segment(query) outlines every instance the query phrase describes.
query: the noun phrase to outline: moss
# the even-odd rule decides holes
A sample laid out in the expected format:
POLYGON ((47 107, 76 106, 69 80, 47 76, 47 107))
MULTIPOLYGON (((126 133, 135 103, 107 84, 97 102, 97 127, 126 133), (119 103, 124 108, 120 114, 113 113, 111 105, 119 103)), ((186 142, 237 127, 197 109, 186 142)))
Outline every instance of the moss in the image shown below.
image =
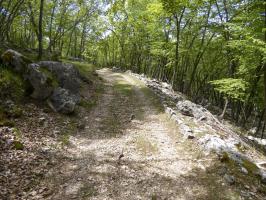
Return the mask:
POLYGON ((48 84, 54 87, 54 88, 59 86, 59 84, 56 76, 51 72, 47 69, 42 67, 41 66, 40 71, 46 75, 48 80, 48 84))
POLYGON ((257 165, 250 161, 246 159, 247 160, 243 160, 243 164, 242 162, 243 167, 247 169, 249 173, 255 174, 259 171, 259 167, 258 169, 257 165))
POLYGON ((13 56, 11 52, 6 52, 6 53, 2 55, 2 60, 9 63, 11 62, 13 56))
POLYGON ((24 149, 24 145, 19 141, 15 141, 14 140, 13 145, 16 150, 23 150, 24 149))
MULTIPOLYGON (((22 55, 19 57, 20 61, 20 62, 22 66, 21 73, 24 73, 27 69, 27 67, 26 66, 31 63, 33 62, 28 58, 22 55)), ((11 62, 13 59, 13 54, 14 56, 13 52, 9 51, 7 53, 6 51, 3 55, 2 53, 2 60, 6 63, 12 64, 11 63, 11 62)))
POLYGON ((220 161, 223 162, 227 163, 231 161, 230 160, 229 156, 227 152, 223 152, 221 156, 220 157, 220 161))
POLYGON ((0 91, 1 91, 0 95, 0 99, 11 99, 17 101, 17 100, 21 100, 21 99, 24 95, 25 97, 26 85, 24 81, 21 76, 2 66, 0 66, 0 91))

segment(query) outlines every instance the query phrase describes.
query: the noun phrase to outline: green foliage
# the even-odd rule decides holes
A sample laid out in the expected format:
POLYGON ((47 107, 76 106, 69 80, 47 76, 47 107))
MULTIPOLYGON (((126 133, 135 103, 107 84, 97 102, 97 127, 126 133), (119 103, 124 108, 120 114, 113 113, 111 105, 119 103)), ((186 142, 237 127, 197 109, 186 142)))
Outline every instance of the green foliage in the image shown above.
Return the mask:
POLYGON ((88 110, 89 110, 96 105, 96 100, 90 100, 82 99, 79 104, 81 106, 87 109, 88 110))
MULTIPOLYGON (((98 0, 67 0, 63 1, 55 0, 45 1, 43 21, 43 46, 45 55, 56 55, 73 60, 81 58, 98 66, 115 66, 141 73, 171 83, 175 89, 185 93, 193 99, 209 99, 219 106, 221 99, 216 97, 213 89, 234 100, 245 106, 252 105, 252 108, 244 108, 244 110, 256 110, 261 111, 266 104, 266 100, 264 96, 266 85, 263 80, 266 57, 265 32, 265 2, 260 0, 249 0, 245 1, 233 0, 133 0, 102 1, 98 0), (210 80, 214 87, 209 87, 210 80)), ((4 0, 0 3, 2 7, 15 11, 14 17, 2 17, 0 35, 1 42, 12 41, 14 48, 22 47, 30 55, 36 54, 36 48, 38 44, 38 18, 40 2, 31 0, 25 4, 19 5, 17 0, 11 1, 4 0)), ((84 63, 70 61, 75 64, 83 75, 91 73, 95 68, 84 63)))
POLYGON ((1 91, 0 95, 0 99, 11 99, 17 101, 21 100, 25 93, 25 84, 21 76, 2 66, 0 66, 0 91, 1 91))
POLYGON ((22 144, 20 141, 13 141, 13 145, 16 150, 23 150, 24 148, 23 142, 22 144))
POLYGON ((248 87, 248 83, 245 81, 241 79, 240 79, 227 78, 218 80, 212 81, 209 82, 214 86, 214 87, 217 91, 235 100, 238 100, 245 101, 246 93, 246 91, 248 87))

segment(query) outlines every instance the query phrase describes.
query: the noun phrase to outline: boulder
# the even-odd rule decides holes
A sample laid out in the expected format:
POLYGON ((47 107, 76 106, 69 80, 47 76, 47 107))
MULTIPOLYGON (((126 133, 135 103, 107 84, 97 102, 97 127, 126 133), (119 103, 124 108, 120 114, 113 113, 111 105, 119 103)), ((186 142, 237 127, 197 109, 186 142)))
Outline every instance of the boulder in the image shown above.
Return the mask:
POLYGON ((236 143, 231 139, 230 138, 226 140, 225 139, 221 139, 219 136, 215 135, 212 135, 208 134, 199 139, 199 143, 206 151, 210 152, 212 151, 218 153, 227 152, 231 152, 236 151, 236 147, 235 145, 236 143))
POLYGON ((210 115, 211 115, 206 109, 201 106, 191 102, 192 101, 186 100, 182 101, 179 101, 176 105, 177 108, 182 114, 187 116, 194 117, 199 120, 201 121, 203 120, 207 120, 210 115))
POLYGON ((73 94, 78 94, 80 89, 81 81, 81 77, 78 70, 71 64, 64 63, 51 61, 42 61, 37 64, 44 70, 47 70, 53 74, 56 78, 60 87, 68 90, 73 94))
POLYGON ((28 70, 26 74, 24 76, 29 82, 31 85, 33 89, 33 94, 32 92, 31 97, 36 99, 43 100, 47 99, 52 93, 53 90, 52 81, 49 76, 48 78, 44 73, 40 71, 40 69, 39 65, 35 64, 32 64, 28 65, 28 70))
POLYGON ((179 129, 181 133, 185 138, 189 139, 193 139, 195 138, 195 134, 194 134, 192 129, 188 126, 184 124, 180 124, 179 127, 179 129))
POLYGON ((181 101, 183 102, 178 102, 176 106, 177 106, 177 108, 182 114, 187 116, 194 117, 193 110, 194 106, 195 107, 192 102, 188 101, 181 101))
POLYGON ((8 66, 13 68, 14 71, 20 73, 24 73, 27 69, 27 65, 32 62, 27 58, 18 52, 11 49, 10 49, 6 51, 1 55, 1 59, 3 63, 4 64, 8 66))
POLYGON ((72 94, 66 89, 59 87, 54 90, 53 93, 48 102, 49 105, 54 111, 59 112, 65 114, 69 114, 73 113, 76 105, 79 101, 79 97, 73 94, 72 94))
POLYGON ((120 68, 115 66, 113 67, 112 68, 112 72, 121 72, 120 68))

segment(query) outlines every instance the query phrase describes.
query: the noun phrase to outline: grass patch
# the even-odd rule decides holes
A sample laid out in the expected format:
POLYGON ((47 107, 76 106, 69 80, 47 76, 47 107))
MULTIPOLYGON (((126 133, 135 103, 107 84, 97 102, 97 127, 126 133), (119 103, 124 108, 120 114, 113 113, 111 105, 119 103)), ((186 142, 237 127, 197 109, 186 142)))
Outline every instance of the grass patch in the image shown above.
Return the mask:
POLYGON ((132 90, 132 86, 128 84, 121 84, 119 83, 114 85, 114 89, 115 91, 120 93, 120 94, 128 96, 132 96, 133 92, 132 90))
POLYGON ((70 133, 66 133, 62 135, 61 134, 60 140, 62 144, 62 146, 66 146, 70 144, 70 133))
MULTIPOLYGON (((77 120, 79 120, 74 116, 69 116, 68 120, 63 122, 67 124, 66 125, 63 130, 60 130, 59 141, 59 143, 60 141, 62 146, 66 146, 70 144, 70 137, 75 134, 78 129, 78 124, 77 120)), ((64 119, 63 117, 62 119, 64 119)))
POLYGON ((89 63, 83 62, 74 61, 63 59, 62 61, 66 63, 72 64, 78 69, 80 73, 88 78, 90 78, 90 77, 94 71, 98 69, 95 65, 89 63))
POLYGON ((82 99, 79 104, 80 106, 85 108, 89 110, 93 107, 96 106, 96 100, 93 99, 91 100, 82 99))
POLYGON ((148 96, 148 98, 152 105, 156 108, 158 112, 164 112, 164 109, 162 104, 158 96, 150 89, 146 87, 141 87, 140 89, 147 98, 148 96))
POLYGON ((156 153, 158 150, 158 146, 157 148, 156 144, 152 144, 145 136, 140 136, 136 138, 136 147, 145 154, 150 153, 156 153))
POLYGON ((16 128, 13 128, 13 131, 17 140, 21 140, 22 138, 22 134, 20 130, 16 128))
POLYGON ((25 83, 22 78, 22 77, 3 66, 0 65, 0 99, 11 99, 17 101, 21 100, 24 96, 26 91, 26 87, 25 83))
POLYGON ((87 199, 89 197, 96 196, 98 194, 96 188, 95 190, 95 186, 93 185, 86 185, 82 187, 81 190, 82 198, 87 199))

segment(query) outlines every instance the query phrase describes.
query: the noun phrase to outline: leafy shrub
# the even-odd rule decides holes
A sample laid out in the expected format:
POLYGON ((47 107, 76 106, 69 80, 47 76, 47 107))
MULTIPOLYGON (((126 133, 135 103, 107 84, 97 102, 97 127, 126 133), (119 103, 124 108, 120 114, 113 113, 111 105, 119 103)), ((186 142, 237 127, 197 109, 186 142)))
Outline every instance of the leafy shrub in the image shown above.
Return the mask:
POLYGON ((245 81, 241 79, 225 78, 223 79, 212 81, 210 82, 214 87, 215 90, 235 100, 245 101, 246 93, 246 91, 248 87, 248 83, 245 81))

